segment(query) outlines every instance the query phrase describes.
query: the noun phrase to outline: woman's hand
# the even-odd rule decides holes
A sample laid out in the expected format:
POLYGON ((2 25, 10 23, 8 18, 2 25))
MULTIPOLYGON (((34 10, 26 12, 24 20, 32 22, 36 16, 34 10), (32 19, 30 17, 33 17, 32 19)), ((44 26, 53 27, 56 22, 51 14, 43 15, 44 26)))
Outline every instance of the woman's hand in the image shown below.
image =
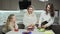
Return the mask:
POLYGON ((38 29, 42 27, 38 26, 38 29))
POLYGON ((48 27, 44 25, 40 27, 45 28, 48 27))

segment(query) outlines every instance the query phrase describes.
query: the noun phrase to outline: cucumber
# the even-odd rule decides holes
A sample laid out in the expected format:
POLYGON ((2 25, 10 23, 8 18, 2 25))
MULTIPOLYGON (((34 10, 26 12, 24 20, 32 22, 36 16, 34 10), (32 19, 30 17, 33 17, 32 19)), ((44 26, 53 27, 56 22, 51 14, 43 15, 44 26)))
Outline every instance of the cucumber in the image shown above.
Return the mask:
POLYGON ((38 29, 39 32, 44 32, 46 30, 43 28, 38 29))

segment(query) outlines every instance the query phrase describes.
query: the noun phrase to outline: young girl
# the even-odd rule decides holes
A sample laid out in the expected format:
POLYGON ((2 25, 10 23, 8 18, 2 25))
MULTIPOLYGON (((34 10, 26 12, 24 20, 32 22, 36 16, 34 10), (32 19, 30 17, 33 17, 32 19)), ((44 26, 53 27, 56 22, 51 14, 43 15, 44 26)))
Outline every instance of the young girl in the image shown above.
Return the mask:
POLYGON ((14 14, 10 14, 8 17, 7 21, 4 28, 3 28, 2 32, 5 33, 12 30, 18 30, 18 27, 16 23, 15 24, 16 18, 14 14))

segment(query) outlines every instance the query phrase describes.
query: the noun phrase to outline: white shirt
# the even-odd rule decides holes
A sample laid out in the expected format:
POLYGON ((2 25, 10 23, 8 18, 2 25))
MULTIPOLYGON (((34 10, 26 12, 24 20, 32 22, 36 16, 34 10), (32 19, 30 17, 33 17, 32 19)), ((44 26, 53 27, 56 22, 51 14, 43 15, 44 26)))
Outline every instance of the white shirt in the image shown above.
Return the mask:
POLYGON ((30 14, 26 13, 24 15, 23 22, 26 27, 31 24, 35 24, 37 22, 37 18, 35 14, 33 13, 29 15, 30 14))
POLYGON ((47 26, 47 27, 51 25, 52 25, 54 21, 54 17, 51 17, 49 12, 46 16, 46 12, 45 11, 41 13, 39 21, 39 26, 41 26, 41 23, 45 21, 49 22, 48 23, 44 25, 47 26))

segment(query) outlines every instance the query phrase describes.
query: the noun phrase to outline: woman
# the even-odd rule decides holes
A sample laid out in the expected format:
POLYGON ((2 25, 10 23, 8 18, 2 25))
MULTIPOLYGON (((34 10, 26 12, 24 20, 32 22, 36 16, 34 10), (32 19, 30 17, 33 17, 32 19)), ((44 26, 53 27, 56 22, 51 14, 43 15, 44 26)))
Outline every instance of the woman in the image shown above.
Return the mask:
POLYGON ((25 28, 29 26, 34 26, 37 21, 37 18, 33 11, 33 7, 32 6, 28 6, 27 11, 24 15, 23 24, 24 22, 25 28))
POLYGON ((2 31, 3 33, 3 34, 11 30, 18 30, 18 27, 16 23, 15 24, 16 18, 14 14, 10 14, 8 17, 7 21, 5 25, 5 26, 2 31))
POLYGON ((50 25, 51 26, 53 24, 54 20, 54 14, 55 16, 53 4, 49 3, 46 5, 46 10, 43 10, 45 11, 41 13, 39 23, 39 27, 46 28, 47 29, 51 29, 50 25))

